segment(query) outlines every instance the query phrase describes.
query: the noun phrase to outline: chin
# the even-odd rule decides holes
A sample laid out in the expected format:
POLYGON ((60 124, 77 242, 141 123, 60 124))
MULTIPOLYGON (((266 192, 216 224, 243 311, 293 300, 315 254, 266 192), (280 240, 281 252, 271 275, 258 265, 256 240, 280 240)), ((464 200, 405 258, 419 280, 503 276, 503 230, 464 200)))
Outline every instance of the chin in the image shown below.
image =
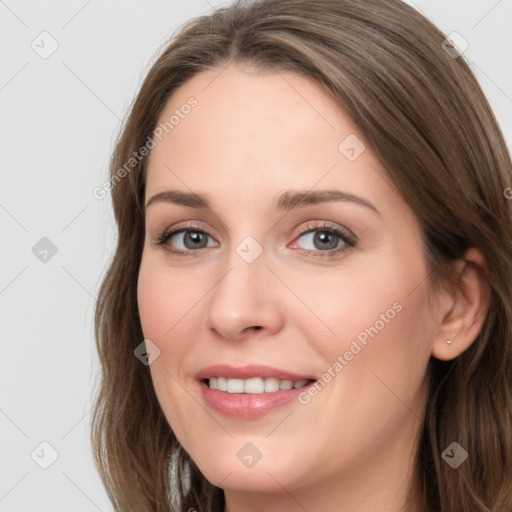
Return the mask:
MULTIPOLYGON (((188 452, 201 472, 208 481, 219 487, 239 490, 261 492, 276 492, 281 485, 288 489, 295 487, 300 476, 294 473, 298 468, 297 459, 297 450, 286 450, 282 439, 276 439, 277 444, 273 444, 267 439, 254 436, 236 436, 221 444, 213 440, 205 441, 205 445, 201 448, 203 452, 198 451, 198 447, 195 442, 196 450, 192 454, 188 452)), ((299 468, 306 467, 302 461, 299 468)))

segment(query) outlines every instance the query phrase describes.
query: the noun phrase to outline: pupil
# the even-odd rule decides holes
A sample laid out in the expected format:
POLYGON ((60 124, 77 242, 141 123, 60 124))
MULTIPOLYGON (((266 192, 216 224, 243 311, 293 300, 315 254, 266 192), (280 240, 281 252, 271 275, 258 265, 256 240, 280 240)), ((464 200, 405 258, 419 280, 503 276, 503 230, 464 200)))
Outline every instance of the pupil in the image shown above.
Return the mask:
MULTIPOLYGON (((323 248, 335 248, 337 244, 336 239, 332 233, 326 232, 318 232, 314 237, 314 242, 324 246, 323 248)), ((188 238, 192 241, 192 245, 197 245, 201 243, 203 237, 203 233, 197 232, 188 232, 187 234, 188 238)), ((185 236, 185 241, 187 238, 185 236)))
POLYGON ((336 238, 335 237, 334 238, 332 233, 326 232, 320 232, 315 235, 314 240, 315 242, 319 242, 325 249, 328 244, 329 246, 329 241, 331 240, 331 244, 328 248, 335 248, 337 244, 336 242, 336 238), (334 243, 332 243, 333 239, 334 243))
POLYGON ((189 232, 187 233, 188 237, 192 240, 192 245, 196 245, 197 246, 201 241, 203 233, 195 232, 189 232))

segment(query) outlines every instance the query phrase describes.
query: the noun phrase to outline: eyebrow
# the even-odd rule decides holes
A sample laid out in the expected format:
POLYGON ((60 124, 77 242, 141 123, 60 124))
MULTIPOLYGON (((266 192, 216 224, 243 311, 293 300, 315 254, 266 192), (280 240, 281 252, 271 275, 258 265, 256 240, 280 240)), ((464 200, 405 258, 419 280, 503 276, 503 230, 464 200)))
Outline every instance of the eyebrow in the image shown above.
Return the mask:
MULTIPOLYGON (((349 192, 329 189, 330 190, 308 191, 287 190, 274 199, 274 206, 277 211, 287 211, 315 204, 327 202, 338 201, 353 202, 369 209, 381 217, 383 216, 373 203, 363 198, 349 192)), ((207 209, 212 210, 212 206, 205 195, 174 190, 169 190, 153 195, 147 202, 145 208, 157 203, 169 203, 199 209, 207 209)))

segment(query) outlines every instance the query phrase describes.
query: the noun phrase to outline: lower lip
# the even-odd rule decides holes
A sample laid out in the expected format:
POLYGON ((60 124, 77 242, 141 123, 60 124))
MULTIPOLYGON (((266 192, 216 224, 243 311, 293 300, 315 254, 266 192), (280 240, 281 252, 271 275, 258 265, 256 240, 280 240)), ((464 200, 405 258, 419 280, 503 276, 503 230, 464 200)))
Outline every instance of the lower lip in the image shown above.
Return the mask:
POLYGON ((209 407, 219 413, 231 417, 245 419, 253 419, 269 413, 294 401, 298 401, 298 395, 308 389, 314 382, 298 389, 282 390, 274 392, 253 394, 245 393, 230 393, 212 389, 204 381, 199 381, 201 392, 204 400, 209 407))

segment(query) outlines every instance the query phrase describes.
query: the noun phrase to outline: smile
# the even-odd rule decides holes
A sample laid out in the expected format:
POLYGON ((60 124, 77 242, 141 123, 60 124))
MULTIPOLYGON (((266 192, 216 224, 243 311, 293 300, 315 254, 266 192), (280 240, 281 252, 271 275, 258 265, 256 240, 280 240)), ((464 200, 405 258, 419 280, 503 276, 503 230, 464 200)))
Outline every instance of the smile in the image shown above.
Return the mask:
POLYGON ((219 377, 213 377, 204 380, 211 390, 217 390, 229 393, 242 393, 249 394, 272 393, 283 390, 299 389, 314 381, 313 379, 306 379, 294 381, 290 380, 281 380, 272 377, 266 378, 262 378, 258 377, 246 379, 219 377))

